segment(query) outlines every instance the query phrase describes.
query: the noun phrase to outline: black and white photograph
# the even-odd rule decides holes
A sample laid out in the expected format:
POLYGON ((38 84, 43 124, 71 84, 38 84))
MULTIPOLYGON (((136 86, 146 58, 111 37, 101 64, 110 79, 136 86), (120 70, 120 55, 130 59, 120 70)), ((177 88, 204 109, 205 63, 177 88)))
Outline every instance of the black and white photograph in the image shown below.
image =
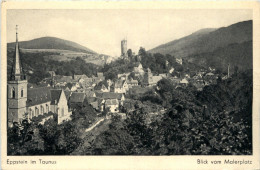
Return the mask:
POLYGON ((7 11, 7 22, 6 27, 7 45, 7 155, 145 155, 252 155, 252 110, 253 88, 253 50, 252 39, 253 29, 252 10, 246 9, 185 10, 181 9, 118 9, 112 10, 86 9, 82 10, 68 9, 43 9, 39 10, 29 9, 13 9, 7 11))

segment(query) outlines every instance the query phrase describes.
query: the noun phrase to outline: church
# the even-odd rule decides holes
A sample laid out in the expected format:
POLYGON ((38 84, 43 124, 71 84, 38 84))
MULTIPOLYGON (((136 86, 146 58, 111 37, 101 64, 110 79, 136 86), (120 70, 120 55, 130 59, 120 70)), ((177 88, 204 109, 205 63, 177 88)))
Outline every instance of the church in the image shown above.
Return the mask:
POLYGON ((51 87, 29 88, 27 87, 28 81, 25 73, 23 69, 20 57, 20 52, 18 40, 18 34, 16 31, 16 38, 15 51, 11 73, 8 78, 7 85, 7 102, 8 108, 7 112, 8 122, 9 126, 15 122, 20 122, 24 119, 32 119, 41 115, 43 116, 50 112, 57 114, 58 120, 58 124, 62 123, 62 122, 70 119, 71 112, 69 111, 67 97, 62 89, 52 89, 51 87))

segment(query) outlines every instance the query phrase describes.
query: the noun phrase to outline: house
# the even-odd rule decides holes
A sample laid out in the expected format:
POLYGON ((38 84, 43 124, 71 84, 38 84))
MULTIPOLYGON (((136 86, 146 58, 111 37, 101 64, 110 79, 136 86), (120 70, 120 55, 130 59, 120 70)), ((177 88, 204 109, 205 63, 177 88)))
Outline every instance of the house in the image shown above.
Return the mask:
POLYGON ((86 92, 85 93, 87 98, 93 97, 97 97, 96 96, 95 92, 90 90, 86 90, 86 92))
POLYGON ((139 62, 138 62, 136 67, 134 67, 133 72, 137 75, 143 75, 144 73, 143 67, 141 63, 139 62))
POLYGON ((73 79, 77 81, 81 80, 79 79, 83 80, 88 78, 88 75, 87 77, 84 73, 83 75, 73 75, 73 79))
POLYGON ((57 74, 53 71, 48 71, 48 73, 52 76, 50 77, 55 77, 56 75, 57 74))
POLYGON ((100 111, 102 112, 104 109, 104 104, 105 100, 103 99, 98 98, 94 97, 91 97, 87 98, 88 103, 95 109, 95 110, 100 111))
POLYGON ((176 62, 180 64, 181 66, 183 62, 182 58, 176 58, 176 62))
POLYGON ((153 83, 156 84, 157 84, 158 80, 159 81, 164 77, 162 76, 158 75, 160 76, 153 76, 153 83))
POLYGON ((145 86, 152 86, 156 85, 158 81, 160 81, 163 77, 159 75, 160 76, 153 76, 153 75, 150 69, 148 68, 144 75, 143 84, 145 86))
POLYGON ((105 102, 105 109, 108 108, 109 110, 109 112, 114 113, 115 113, 119 112, 119 103, 117 99, 107 99, 105 102))
POLYGON ((171 74, 174 72, 174 68, 172 67, 169 71, 170 75, 171 74))
POLYGON ((72 76, 55 76, 54 78, 55 82, 63 84, 67 85, 65 84, 70 83, 74 80, 73 79, 72 76))
POLYGON ((128 86, 128 88, 131 88, 135 86, 138 86, 138 81, 137 80, 133 80, 132 77, 129 81, 129 78, 126 82, 128 86))
POLYGON ((125 100, 125 95, 121 93, 107 92, 102 93, 96 92, 96 97, 102 99, 106 100, 109 99, 117 99, 119 102, 119 104, 123 105, 123 104, 125 100))
POLYGON ((104 92, 110 92, 110 87, 107 81, 101 81, 103 82, 99 82, 94 88, 94 90, 104 92))
POLYGON ((119 74, 117 75, 118 79, 124 80, 128 79, 126 78, 131 74, 129 73, 122 73, 124 74, 119 74))
POLYGON ((113 89, 115 93, 126 93, 128 90, 128 85, 125 80, 116 80, 114 84, 113 89))
POLYGON ((186 78, 183 78, 180 82, 181 85, 187 86, 189 82, 188 81, 186 78))
POLYGON ((72 108, 77 105, 83 105, 83 103, 85 99, 85 93, 77 92, 73 92, 70 97, 69 100, 69 104, 71 108, 72 108))
POLYGON ((161 76, 163 78, 167 78, 168 75, 165 73, 160 74, 158 75, 161 76))

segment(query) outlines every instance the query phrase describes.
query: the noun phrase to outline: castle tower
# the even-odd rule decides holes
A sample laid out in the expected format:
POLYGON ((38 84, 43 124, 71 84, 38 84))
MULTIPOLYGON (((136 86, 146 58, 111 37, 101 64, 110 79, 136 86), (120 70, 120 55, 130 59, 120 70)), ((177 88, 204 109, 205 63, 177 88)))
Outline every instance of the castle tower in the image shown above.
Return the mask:
POLYGON ((27 91, 27 80, 22 67, 20 56, 19 45, 18 40, 17 25, 16 28, 16 37, 15 52, 13 60, 13 64, 10 77, 9 78, 7 84, 7 88, 8 114, 8 121, 9 123, 14 122, 19 122, 24 118, 26 111, 27 91))
POLYGON ((126 57, 127 55, 127 40, 125 39, 121 41, 121 56, 126 57))

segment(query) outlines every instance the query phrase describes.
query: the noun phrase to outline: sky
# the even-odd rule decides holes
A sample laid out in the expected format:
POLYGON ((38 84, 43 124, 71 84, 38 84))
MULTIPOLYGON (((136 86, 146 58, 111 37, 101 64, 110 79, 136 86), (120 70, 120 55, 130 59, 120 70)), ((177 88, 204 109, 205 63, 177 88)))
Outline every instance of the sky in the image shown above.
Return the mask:
POLYGON ((127 47, 137 53, 140 47, 143 47, 147 50, 176 39, 178 39, 204 28, 216 28, 225 27, 238 22, 252 19, 252 10, 225 9, 213 10, 208 10, 190 9, 188 10, 180 9, 108 9, 103 10, 97 9, 90 9, 78 10, 80 9, 68 10, 55 9, 49 10, 7 10, 7 42, 15 42, 15 25, 18 25, 19 41, 25 41, 47 36, 50 36, 72 41, 82 45, 101 54, 105 54, 113 56, 120 56, 120 41, 125 38, 127 39, 127 47))

